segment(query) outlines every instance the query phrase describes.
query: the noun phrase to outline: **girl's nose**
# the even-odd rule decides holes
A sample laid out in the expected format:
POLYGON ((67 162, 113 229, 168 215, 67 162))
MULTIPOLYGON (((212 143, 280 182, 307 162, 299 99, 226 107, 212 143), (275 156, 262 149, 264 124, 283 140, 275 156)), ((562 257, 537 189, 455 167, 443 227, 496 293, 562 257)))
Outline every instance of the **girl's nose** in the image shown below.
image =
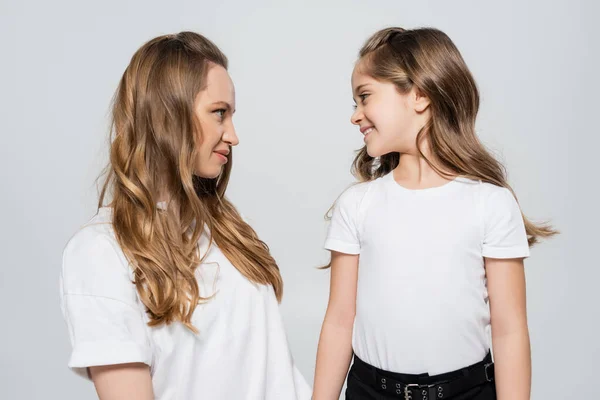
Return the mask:
POLYGON ((363 115, 361 110, 357 107, 354 112, 351 116, 351 123, 355 125, 359 125, 363 118, 363 115))

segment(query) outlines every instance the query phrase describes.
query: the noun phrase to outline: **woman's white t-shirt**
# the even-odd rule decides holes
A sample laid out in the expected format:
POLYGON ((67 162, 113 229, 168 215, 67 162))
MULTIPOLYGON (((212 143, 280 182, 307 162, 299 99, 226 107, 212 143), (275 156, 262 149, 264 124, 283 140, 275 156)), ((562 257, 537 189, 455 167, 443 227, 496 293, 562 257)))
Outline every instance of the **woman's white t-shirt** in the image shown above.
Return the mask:
POLYGON ((481 361, 490 349, 490 314, 484 264, 484 258, 522 258, 530 255, 523 219, 517 202, 508 189, 459 177, 440 187, 412 191, 399 185, 390 173, 376 180, 352 186, 341 195, 335 206, 325 245, 327 249, 349 254, 360 254, 355 319, 353 333, 353 350, 360 359, 378 368, 399 373, 421 373, 438 374, 455 370, 481 361))
MULTIPOLYGON (((195 334, 178 322, 153 328, 147 325, 148 319, 133 282, 133 274, 116 240, 111 222, 112 209, 102 207, 96 216, 70 240, 64 251, 61 281, 61 306, 69 331, 73 349, 68 366, 87 378, 87 367, 136 362, 144 363, 150 366, 155 399, 160 400, 218 399, 251 400, 311 399, 310 388, 295 366, 288 345, 277 301, 272 286, 252 283, 233 266, 215 244, 211 245, 205 260, 195 271, 203 298, 215 294, 212 299, 197 306, 191 321, 200 333, 195 334)), ((199 245, 202 255, 208 250, 208 236, 202 235, 199 245)))

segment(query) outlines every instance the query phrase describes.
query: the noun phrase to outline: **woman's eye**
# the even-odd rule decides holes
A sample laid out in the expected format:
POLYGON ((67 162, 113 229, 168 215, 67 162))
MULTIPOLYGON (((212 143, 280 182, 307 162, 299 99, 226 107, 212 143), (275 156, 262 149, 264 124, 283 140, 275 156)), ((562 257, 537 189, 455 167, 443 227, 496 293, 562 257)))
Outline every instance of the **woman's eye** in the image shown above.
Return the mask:
POLYGON ((226 110, 224 109, 217 109, 219 110, 215 110, 214 113, 215 113, 222 119, 224 116, 226 112, 226 110))

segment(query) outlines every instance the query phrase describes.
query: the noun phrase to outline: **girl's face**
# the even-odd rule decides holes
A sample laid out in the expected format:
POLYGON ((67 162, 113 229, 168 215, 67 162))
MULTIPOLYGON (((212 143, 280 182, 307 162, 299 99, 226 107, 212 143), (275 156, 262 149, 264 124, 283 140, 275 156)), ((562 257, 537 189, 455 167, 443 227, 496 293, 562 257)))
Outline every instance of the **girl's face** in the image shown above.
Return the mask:
POLYGON ((232 120, 232 116, 235 111, 235 92, 233 83, 226 69, 218 65, 212 65, 207 73, 206 86, 196 97, 194 107, 196 116, 200 122, 201 132, 198 133, 197 144, 197 158, 195 162, 195 175, 205 178, 215 178, 219 176, 224 166, 230 159, 229 155, 232 146, 236 146, 239 142, 232 120))
POLYGON ((353 98, 356 104, 355 111, 351 117, 351 122, 360 127, 369 156, 378 157, 394 152, 407 153, 416 151, 416 137, 419 131, 429 119, 429 100, 425 97, 418 94, 414 88, 406 94, 401 94, 393 83, 379 81, 361 71, 358 63, 353 72, 352 77, 353 98))

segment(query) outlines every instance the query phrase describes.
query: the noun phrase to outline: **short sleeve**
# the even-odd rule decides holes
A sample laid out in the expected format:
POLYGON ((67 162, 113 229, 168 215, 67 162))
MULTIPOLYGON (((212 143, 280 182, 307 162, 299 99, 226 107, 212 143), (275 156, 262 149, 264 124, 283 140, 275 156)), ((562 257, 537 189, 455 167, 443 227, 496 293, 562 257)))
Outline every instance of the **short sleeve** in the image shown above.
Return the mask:
POLYGON ((360 254, 359 228, 358 219, 360 205, 364 192, 359 185, 355 185, 344 192, 339 198, 334 206, 332 218, 329 226, 324 248, 330 250, 348 254, 360 254))
POLYGON ((508 189, 493 186, 493 190, 484 201, 484 235, 482 252, 484 257, 493 258, 515 258, 528 257, 530 253, 523 218, 518 204, 512 193, 508 189))
POLYGON ((122 252, 113 238, 92 226, 84 228, 73 237, 64 250, 61 280, 61 308, 68 327, 72 350, 68 365, 75 373, 88 378, 87 367, 94 366, 139 362, 151 365, 151 350, 146 330, 147 326, 143 317, 143 310, 136 301, 136 289, 132 281, 128 266, 122 252))

